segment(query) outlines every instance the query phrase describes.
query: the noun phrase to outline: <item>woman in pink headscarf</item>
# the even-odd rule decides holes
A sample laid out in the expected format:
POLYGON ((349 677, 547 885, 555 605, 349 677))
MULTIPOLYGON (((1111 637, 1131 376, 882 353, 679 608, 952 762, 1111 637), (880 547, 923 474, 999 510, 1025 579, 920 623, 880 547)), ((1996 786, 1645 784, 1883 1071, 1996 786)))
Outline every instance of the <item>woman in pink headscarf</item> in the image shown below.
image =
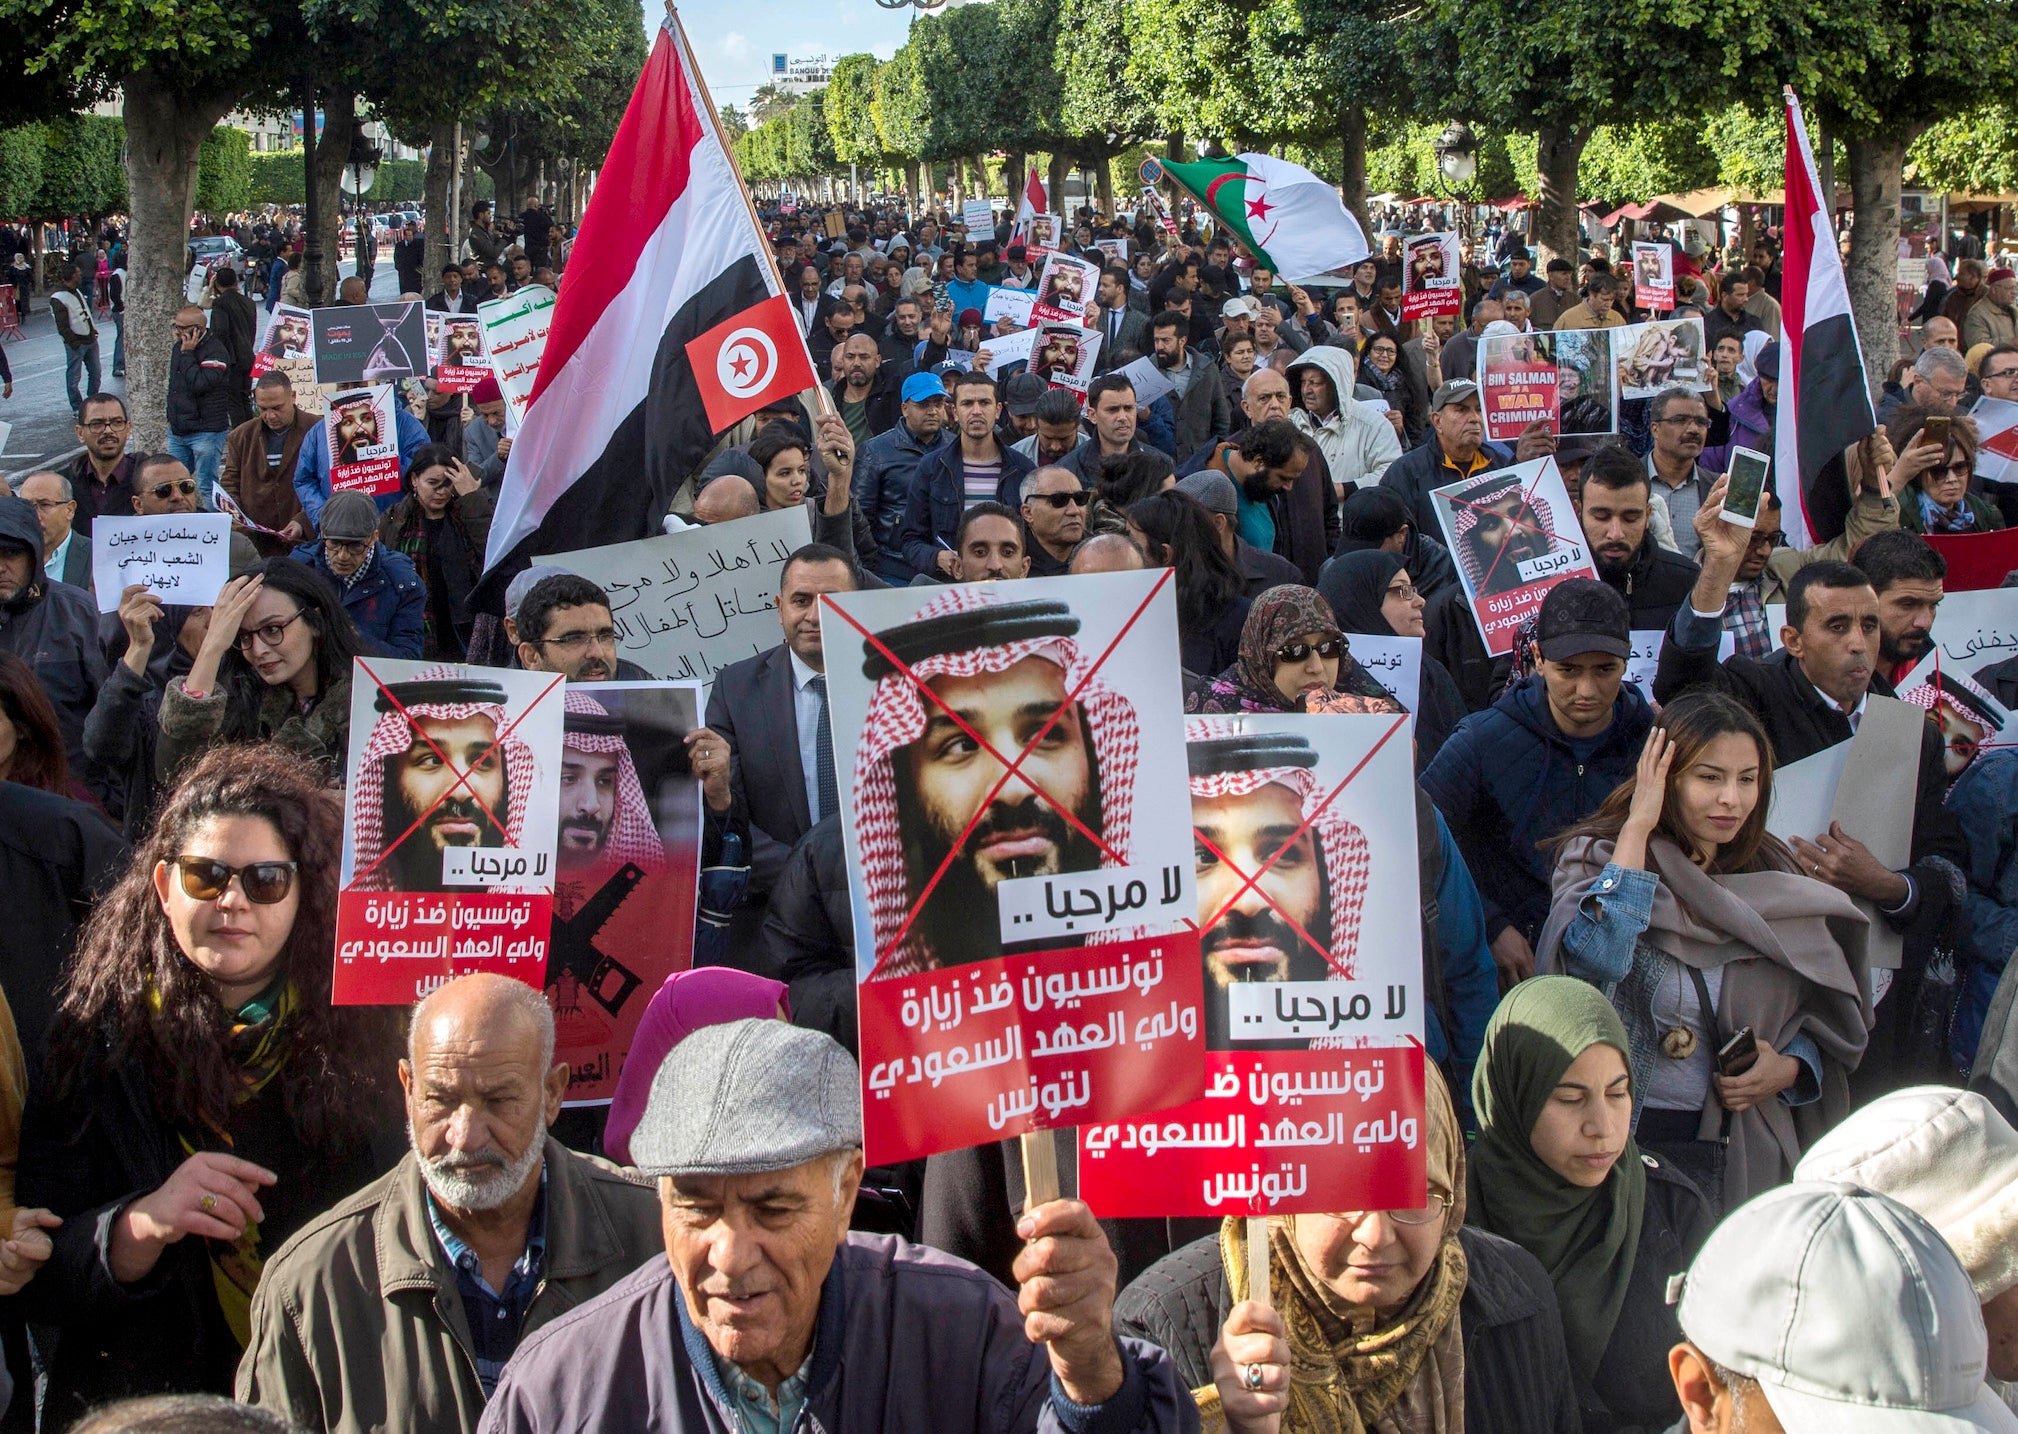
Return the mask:
POLYGON ((607 1157, 623 1165, 633 1165, 628 1143, 642 1117, 654 1078, 665 1059, 686 1036, 703 1027, 748 1018, 790 1018, 786 984, 727 967, 704 967, 672 974, 653 997, 640 1021, 612 1099, 602 1144, 607 1157))

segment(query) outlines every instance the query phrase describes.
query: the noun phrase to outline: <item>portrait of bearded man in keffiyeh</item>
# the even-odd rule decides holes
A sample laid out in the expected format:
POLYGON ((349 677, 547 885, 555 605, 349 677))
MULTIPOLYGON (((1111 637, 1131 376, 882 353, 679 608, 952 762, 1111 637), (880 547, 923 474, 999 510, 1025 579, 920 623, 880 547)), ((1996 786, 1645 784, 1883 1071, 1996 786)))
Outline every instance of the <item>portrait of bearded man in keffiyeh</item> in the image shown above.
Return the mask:
POLYGON ((1511 591, 1530 581, 1519 573, 1519 563, 1549 554, 1555 547, 1552 535, 1558 531, 1550 505, 1544 499, 1525 497, 1520 476, 1509 471, 1502 477, 1490 477, 1451 499, 1458 558, 1478 598, 1511 591))
MULTIPOLYGON (((864 643, 864 673, 875 685, 856 748, 852 795, 875 943, 874 980, 989 959, 1003 954, 996 888, 1004 881, 1127 864, 1141 728, 1131 701, 1090 674, 1093 660, 1074 639, 1082 623, 1064 601, 1001 601, 990 588, 960 586, 935 599, 909 621, 864 643), (1021 753, 1018 776, 995 788, 1021 753)), ((1126 940, 1142 933, 1131 927, 1095 933, 1090 943, 1126 940)), ((1044 941, 1042 948, 1080 944, 1067 938, 1044 941)))
MULTIPOLYGON (((1269 731, 1239 732, 1231 720, 1207 718, 1188 722, 1187 757, 1196 848, 1199 913, 1204 974, 1207 1049, 1231 1050, 1229 992, 1234 983, 1349 979, 1355 974, 1370 865, 1370 844, 1330 795, 1317 772, 1319 754, 1299 735, 1269 731)), ((1299 1040, 1275 1044, 1301 1049, 1312 1043, 1299 1040)), ((1243 1041, 1238 1049, 1268 1048, 1243 1041)))
MULTIPOLYGON (((376 720, 355 769, 355 889, 434 892, 520 889, 512 883, 488 888, 448 884, 443 877, 443 853, 454 847, 521 847, 527 807, 538 778, 537 756, 506 719, 507 694, 502 684, 449 666, 424 670, 416 680, 386 684, 375 696, 376 720)), ((544 889, 542 880, 524 889, 544 889)))

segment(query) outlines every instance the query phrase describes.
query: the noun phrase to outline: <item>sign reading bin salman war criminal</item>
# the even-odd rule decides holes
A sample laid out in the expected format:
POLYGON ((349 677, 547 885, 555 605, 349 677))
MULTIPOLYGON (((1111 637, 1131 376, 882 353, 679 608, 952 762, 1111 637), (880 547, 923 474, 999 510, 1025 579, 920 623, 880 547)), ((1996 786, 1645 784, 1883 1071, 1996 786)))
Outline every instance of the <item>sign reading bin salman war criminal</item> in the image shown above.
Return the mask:
POLYGON ((1430 498, 1489 654, 1496 656, 1512 651, 1521 624, 1540 604, 1548 589, 1565 578, 1598 576, 1553 457, 1487 472, 1431 490, 1430 498))
POLYGON ((701 724, 699 683, 597 682, 567 686, 560 750, 553 920, 544 984, 556 1017, 556 1058, 570 1064, 568 1105, 607 1104, 646 1006, 668 976, 692 967, 702 818, 700 785, 692 773, 685 738, 701 724))
POLYGON ((1204 1053, 1188 798, 1168 777, 1184 760, 1173 574, 1153 571, 992 584, 829 594, 821 601, 837 782, 854 914, 866 1150, 872 1164, 908 1159, 1042 1129, 1117 1119, 1194 1097, 1202 1088, 1204 1053))
POLYGON ((555 674, 359 657, 353 674, 348 755, 349 786, 340 875, 333 999, 336 1004, 408 1004, 456 976, 486 970, 539 986, 545 981, 553 903, 564 680, 555 674))
POLYGON ((1406 715, 1196 717, 1187 722, 1187 760, 1200 932, 1207 1088, 1200 1099, 1149 1114, 1089 1123, 1080 1133, 1079 1194, 1097 1210, 1111 1216, 1239 1216, 1354 1209, 1417 1209, 1425 1203, 1423 1000, 1411 729, 1406 715))

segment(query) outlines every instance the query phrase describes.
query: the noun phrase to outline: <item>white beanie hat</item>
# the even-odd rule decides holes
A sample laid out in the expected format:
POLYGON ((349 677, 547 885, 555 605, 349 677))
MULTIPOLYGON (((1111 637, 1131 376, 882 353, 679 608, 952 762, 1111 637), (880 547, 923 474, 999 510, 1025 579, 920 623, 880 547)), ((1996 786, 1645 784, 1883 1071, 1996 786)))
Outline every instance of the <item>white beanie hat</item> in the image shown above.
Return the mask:
POLYGON ((1892 1092, 1857 1111, 1810 1147, 1793 1172, 1797 1181, 1843 1181, 1883 1194, 1913 1209, 1937 1229, 1965 1267, 1981 1302, 1987 1302, 2018 1284, 2018 1133, 1987 1100, 1973 1092, 1929 1085, 1892 1092))

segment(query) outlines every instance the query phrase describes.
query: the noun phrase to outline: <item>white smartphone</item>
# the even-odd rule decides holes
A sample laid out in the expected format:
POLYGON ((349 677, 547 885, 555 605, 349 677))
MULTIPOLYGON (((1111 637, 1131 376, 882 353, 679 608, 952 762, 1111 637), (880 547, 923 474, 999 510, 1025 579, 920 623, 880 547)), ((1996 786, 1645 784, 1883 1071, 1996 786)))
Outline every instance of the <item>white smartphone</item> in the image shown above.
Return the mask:
POLYGON ((1724 521, 1749 529, 1754 527, 1762 501, 1771 460, 1769 456, 1743 447, 1736 447, 1731 450, 1728 481, 1721 514, 1724 521))

